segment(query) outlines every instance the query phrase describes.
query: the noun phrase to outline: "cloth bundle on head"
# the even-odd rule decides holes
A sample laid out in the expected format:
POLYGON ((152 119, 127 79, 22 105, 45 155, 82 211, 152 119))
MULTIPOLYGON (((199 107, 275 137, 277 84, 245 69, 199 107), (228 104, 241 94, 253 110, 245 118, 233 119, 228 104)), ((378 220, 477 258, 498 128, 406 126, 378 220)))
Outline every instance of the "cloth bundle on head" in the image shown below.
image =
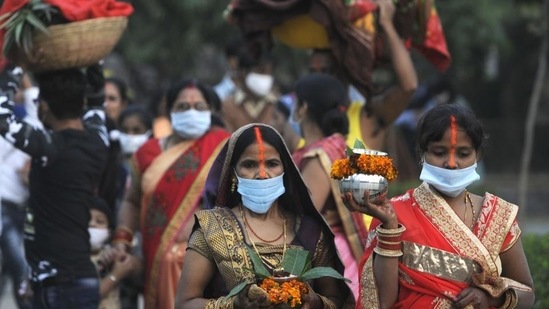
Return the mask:
MULTIPOLYGON (((281 0, 276 2, 265 0, 233 0, 229 6, 228 20, 238 25, 243 33, 247 43, 256 55, 272 47, 272 36, 293 48, 323 49, 329 48, 351 83, 366 97, 371 96, 371 74, 376 62, 382 55, 382 39, 376 36, 377 28, 376 13, 377 5, 371 0, 281 0)), ((409 0, 397 1, 394 23, 399 34, 405 41, 408 48, 415 47, 442 72, 449 66, 451 58, 447 49, 442 27, 432 0, 421 1, 409 0)))

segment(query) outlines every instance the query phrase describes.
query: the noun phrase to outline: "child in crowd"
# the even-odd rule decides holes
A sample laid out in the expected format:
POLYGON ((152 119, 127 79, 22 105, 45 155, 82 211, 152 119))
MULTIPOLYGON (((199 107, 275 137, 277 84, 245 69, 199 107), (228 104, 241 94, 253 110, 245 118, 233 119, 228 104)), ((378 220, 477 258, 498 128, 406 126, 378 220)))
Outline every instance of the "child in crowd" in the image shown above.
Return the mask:
POLYGON ((90 212, 91 217, 88 230, 90 235, 91 257, 100 275, 100 294, 101 300, 99 309, 116 309, 121 308, 118 284, 122 279, 136 274, 140 272, 140 261, 136 256, 128 255, 124 260, 112 259, 103 254, 104 245, 110 240, 111 233, 114 223, 114 218, 112 212, 104 200, 96 196, 90 212))

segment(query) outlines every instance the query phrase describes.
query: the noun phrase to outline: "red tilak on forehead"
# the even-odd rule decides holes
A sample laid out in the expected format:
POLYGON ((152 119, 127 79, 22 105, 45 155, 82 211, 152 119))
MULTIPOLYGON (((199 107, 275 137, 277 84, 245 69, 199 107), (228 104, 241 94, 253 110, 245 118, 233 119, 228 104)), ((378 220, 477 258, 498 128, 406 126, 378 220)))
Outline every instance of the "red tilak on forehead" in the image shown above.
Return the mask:
POLYGON ((265 150, 264 143, 259 127, 255 127, 254 129, 257 143, 258 143, 259 153, 259 169, 260 167, 259 173, 260 177, 265 178, 266 176, 264 158, 265 160, 265 150))
POLYGON ((451 115, 451 140, 450 153, 449 166, 453 168, 455 167, 455 156, 457 140, 457 122, 455 116, 451 115))

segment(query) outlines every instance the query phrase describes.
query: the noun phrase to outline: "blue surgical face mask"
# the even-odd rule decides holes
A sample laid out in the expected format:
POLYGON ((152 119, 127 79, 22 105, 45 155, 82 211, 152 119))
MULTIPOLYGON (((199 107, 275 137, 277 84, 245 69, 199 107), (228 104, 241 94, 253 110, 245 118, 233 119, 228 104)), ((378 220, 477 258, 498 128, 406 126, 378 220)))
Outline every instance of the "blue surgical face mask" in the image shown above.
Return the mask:
POLYGON ((211 123, 211 111, 198 111, 194 109, 192 109, 182 112, 171 112, 171 124, 175 132, 181 137, 187 139, 195 139, 203 135, 207 132, 210 127, 211 123))
POLYGON ((259 214, 264 214, 269 210, 272 205, 285 191, 283 180, 283 174, 276 177, 265 179, 247 179, 237 176, 238 181, 237 190, 241 195, 243 205, 250 210, 259 214))
POLYGON ((451 197, 455 197, 464 191, 467 186, 481 178, 476 171, 477 163, 476 163, 469 167, 461 169, 447 169, 434 166, 424 162, 421 174, 420 175, 420 179, 433 186, 435 189, 444 194, 451 197))

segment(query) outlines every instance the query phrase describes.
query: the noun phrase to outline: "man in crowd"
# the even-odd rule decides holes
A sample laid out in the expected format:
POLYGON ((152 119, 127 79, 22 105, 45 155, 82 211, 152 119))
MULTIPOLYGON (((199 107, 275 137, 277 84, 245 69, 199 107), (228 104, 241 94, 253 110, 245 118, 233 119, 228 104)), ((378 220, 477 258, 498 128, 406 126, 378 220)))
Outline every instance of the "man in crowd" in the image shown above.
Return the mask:
POLYGON ((38 129, 18 120, 13 114, 11 102, 5 97, 0 97, 0 135, 32 158, 31 169, 29 177, 30 187, 29 206, 25 217, 24 230, 26 260, 31 268, 31 277, 34 293, 33 308, 97 308, 99 301, 99 284, 95 268, 90 259, 90 247, 88 229, 90 217, 89 209, 93 201, 105 163, 108 144, 107 132, 104 125, 105 117, 103 111, 91 108, 81 117, 85 103, 86 75, 79 69, 58 70, 34 75, 40 88, 39 109, 39 117, 47 129, 38 129))

